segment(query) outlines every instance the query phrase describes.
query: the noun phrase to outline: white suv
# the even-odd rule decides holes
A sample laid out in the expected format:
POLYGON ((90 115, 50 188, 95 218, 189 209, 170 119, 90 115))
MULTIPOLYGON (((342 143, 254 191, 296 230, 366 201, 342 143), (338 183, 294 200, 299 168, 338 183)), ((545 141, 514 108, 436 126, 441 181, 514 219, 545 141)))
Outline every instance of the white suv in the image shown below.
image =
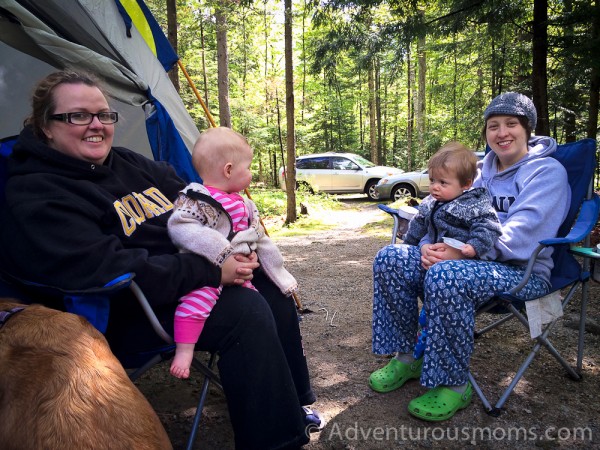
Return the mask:
MULTIPOLYGON (((379 180, 385 177, 402 173, 401 169, 383 166, 376 166, 368 160, 357 154, 328 152, 301 156, 296 159, 296 176, 298 185, 302 184, 306 185, 311 189, 334 194, 351 193, 366 193, 371 200, 379 200, 379 193, 374 189, 379 180)), ((280 185, 285 191, 285 171, 283 167, 279 170, 280 185)))

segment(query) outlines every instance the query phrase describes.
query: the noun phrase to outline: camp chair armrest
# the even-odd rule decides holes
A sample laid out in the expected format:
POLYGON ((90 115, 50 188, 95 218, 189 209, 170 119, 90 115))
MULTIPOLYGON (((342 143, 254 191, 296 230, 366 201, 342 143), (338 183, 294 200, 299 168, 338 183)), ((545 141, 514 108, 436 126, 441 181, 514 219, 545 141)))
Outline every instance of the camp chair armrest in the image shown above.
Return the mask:
POLYGON ((130 289, 138 301, 143 310, 151 324, 152 327, 157 335, 161 337, 167 344, 173 344, 174 342, 173 338, 164 330, 148 301, 145 295, 139 286, 133 280, 130 285, 130 289))
POLYGON ((526 284, 532 272, 538 254, 545 248, 549 246, 566 245, 574 244, 582 241, 592 230, 596 224, 598 216, 600 212, 600 197, 595 194, 590 199, 584 200, 575 224, 566 236, 547 239, 541 241, 532 254, 529 260, 523 277, 519 284, 508 291, 509 294, 514 295, 520 291, 526 284))
POLYGON ((574 244, 583 241, 586 236, 590 233, 596 224, 597 219, 600 212, 600 197, 595 193, 592 198, 584 201, 582 205, 577 219, 574 225, 570 231, 565 237, 548 239, 540 241, 541 244, 547 245, 574 244))
POLYGON ((394 221, 392 233, 391 243, 392 245, 396 243, 398 229, 399 227, 399 221, 400 217, 397 209, 388 206, 383 204, 378 204, 378 208, 383 211, 391 215, 394 221))
POLYGON ((511 295, 516 295, 527 283, 533 271, 533 268, 536 261, 537 257, 542 250, 548 246, 541 243, 540 242, 530 257, 523 276, 520 282, 514 287, 507 292, 511 295))
POLYGON ((130 286, 135 276, 135 273, 126 273, 110 281, 103 286, 80 290, 57 290, 65 292, 63 296, 65 307, 68 312, 82 316, 88 320, 100 333, 105 333, 108 325, 110 310, 110 298, 117 292, 130 286))
POLYGON ((387 213, 393 216, 397 216, 398 214, 397 209, 395 209, 383 204, 378 204, 378 208, 387 213))
POLYGON ((110 306, 110 297, 119 291, 130 286, 135 275, 134 273, 126 273, 110 281, 103 286, 94 287, 85 289, 64 289, 57 287, 21 279, 6 273, 2 273, 2 279, 8 283, 13 285, 26 287, 40 293, 63 299, 66 311, 75 314, 82 316, 90 322, 95 328, 104 333, 107 329, 110 306))
POLYGON ((56 296, 76 295, 93 295, 98 294, 111 295, 129 286, 135 276, 135 273, 127 273, 115 278, 104 285, 100 286, 83 289, 66 289, 22 279, 13 275, 3 272, 2 271, 1 278, 10 283, 29 287, 41 291, 49 293, 56 296))

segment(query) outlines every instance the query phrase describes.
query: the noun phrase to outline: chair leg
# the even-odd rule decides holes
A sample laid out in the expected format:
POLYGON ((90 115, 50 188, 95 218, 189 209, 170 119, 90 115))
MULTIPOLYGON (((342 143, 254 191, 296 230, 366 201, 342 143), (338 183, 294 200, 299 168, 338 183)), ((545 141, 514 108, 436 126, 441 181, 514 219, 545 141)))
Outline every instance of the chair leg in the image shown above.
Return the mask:
POLYGON ((578 342, 577 363, 577 371, 580 375, 582 372, 582 368, 584 348, 585 328, 586 319, 587 311, 587 303, 589 295, 589 281, 585 281, 582 286, 581 305, 580 315, 579 332, 578 342))
POLYGON ((510 314, 507 314, 507 315, 501 318, 489 325, 481 329, 475 331, 474 336, 475 340, 481 336, 491 330, 496 328, 502 324, 512 319, 514 315, 510 314))
MULTIPOLYGON (((191 431, 188 441, 186 449, 188 450, 192 450, 201 417, 202 412, 206 398, 208 393, 209 385, 211 381, 211 376, 205 373, 205 376, 201 393, 195 414, 191 431)), ((212 371, 213 366, 215 357, 215 353, 211 353, 208 365, 208 369, 212 371)))
POLYGON ((153 358, 149 360, 142 366, 136 369, 132 372, 129 375, 130 380, 133 381, 137 380, 140 376, 160 362, 164 360, 164 357, 160 354, 156 354, 153 358))
POLYGON ((486 412, 489 416, 497 417, 501 414, 501 410, 497 408, 492 407, 487 398, 479 386, 472 374, 469 371, 468 376, 469 380, 475 391, 482 402, 486 412))
MULTIPOLYGON (((573 369, 554 347, 548 339, 551 330, 557 322, 555 321, 547 325, 542 334, 536 337, 537 343, 530 354, 534 356, 539 351, 540 345, 543 345, 549 352, 565 369, 571 378, 578 381, 581 380, 581 375, 573 369)), ((529 324, 527 318, 511 305, 509 305, 509 308, 516 318, 524 325, 527 330, 529 330, 529 324)), ((563 303, 563 310, 566 306, 572 296, 568 296, 563 303)), ((527 364, 526 368, 530 364, 527 364)))

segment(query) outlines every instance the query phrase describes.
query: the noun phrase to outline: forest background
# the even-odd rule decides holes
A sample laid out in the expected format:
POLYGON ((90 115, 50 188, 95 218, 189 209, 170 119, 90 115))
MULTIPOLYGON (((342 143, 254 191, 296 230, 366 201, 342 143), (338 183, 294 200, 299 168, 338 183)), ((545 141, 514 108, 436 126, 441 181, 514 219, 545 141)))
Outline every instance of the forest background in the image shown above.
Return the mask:
MULTIPOLYGON (((290 156, 327 151, 359 153, 378 164, 391 165, 408 171, 419 169, 444 142, 457 139, 473 149, 483 149, 483 110, 491 99, 502 92, 517 91, 532 97, 538 111, 537 135, 551 135, 560 143, 597 136, 600 77, 600 0, 443 0, 439 1, 403 0, 374 1, 304 0, 150 0, 146 2, 165 31, 217 124, 229 126, 245 135, 255 150, 255 179, 268 186, 277 186, 277 171, 290 156)), ((186 105, 201 131, 211 124, 180 70, 171 74, 186 105)))

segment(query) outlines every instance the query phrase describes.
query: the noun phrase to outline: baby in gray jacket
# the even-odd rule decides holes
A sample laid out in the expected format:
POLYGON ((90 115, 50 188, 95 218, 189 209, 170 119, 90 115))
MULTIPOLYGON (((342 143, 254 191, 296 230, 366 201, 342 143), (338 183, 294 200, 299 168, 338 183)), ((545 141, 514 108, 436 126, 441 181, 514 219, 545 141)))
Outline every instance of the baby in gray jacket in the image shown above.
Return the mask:
MULTIPOLYGON (((404 244, 419 245, 443 242, 453 247, 460 249, 463 256, 468 258, 481 257, 491 250, 502 233, 501 226, 486 189, 482 187, 471 188, 477 172, 477 158, 473 152, 458 142, 448 142, 429 160, 428 171, 430 179, 430 195, 423 200, 419 206, 417 215, 410 221, 407 233, 404 237, 404 244)), ((414 359, 422 358, 427 338, 427 317, 424 307, 419 316, 420 330, 413 354, 414 359)))
POLYGON ((429 160, 428 171, 430 179, 430 194, 419 205, 417 214, 411 221, 404 239, 404 244, 415 245, 431 244, 443 242, 461 250, 462 255, 469 258, 477 257, 482 258, 493 246, 502 233, 501 226, 486 189, 481 187, 471 188, 477 172, 477 158, 473 152, 458 142, 448 142, 429 160))

